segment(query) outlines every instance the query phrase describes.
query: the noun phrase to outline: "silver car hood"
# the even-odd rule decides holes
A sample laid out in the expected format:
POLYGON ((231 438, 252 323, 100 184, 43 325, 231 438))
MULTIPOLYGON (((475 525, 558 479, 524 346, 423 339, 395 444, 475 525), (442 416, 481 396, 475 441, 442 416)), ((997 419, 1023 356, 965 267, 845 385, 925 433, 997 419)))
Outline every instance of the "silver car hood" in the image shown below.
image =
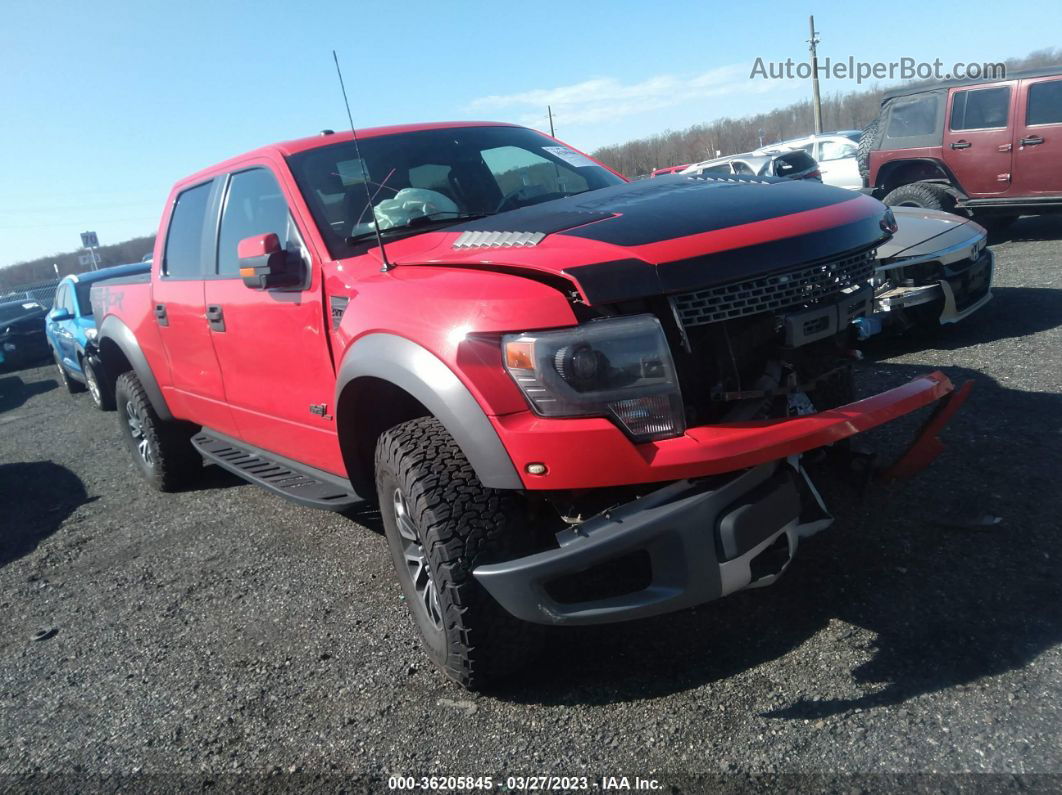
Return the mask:
POLYGON ((967 244, 971 246, 988 235, 984 228, 967 218, 941 211, 911 207, 898 206, 892 208, 898 228, 892 239, 878 247, 878 261, 883 264, 899 259, 928 256, 937 252, 967 244))

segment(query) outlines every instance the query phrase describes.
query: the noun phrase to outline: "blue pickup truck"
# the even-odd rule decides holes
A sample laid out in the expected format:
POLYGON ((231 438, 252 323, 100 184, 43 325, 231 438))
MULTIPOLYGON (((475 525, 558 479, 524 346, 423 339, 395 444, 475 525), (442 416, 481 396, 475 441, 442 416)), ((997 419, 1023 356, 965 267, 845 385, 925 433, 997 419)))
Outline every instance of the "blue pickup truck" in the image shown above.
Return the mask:
POLYGON ((63 384, 71 394, 88 390, 95 405, 102 410, 114 410, 114 397, 101 383, 92 364, 92 351, 97 329, 90 301, 90 286, 111 278, 150 273, 150 261, 106 268, 63 278, 58 285, 52 307, 45 321, 46 335, 63 384))

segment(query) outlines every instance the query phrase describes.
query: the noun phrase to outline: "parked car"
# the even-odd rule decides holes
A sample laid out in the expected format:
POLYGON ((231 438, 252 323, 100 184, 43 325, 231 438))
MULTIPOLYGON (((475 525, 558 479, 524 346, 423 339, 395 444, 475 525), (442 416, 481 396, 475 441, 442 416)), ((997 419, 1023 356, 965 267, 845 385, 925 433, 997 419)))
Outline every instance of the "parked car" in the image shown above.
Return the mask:
POLYGON ((673 166, 658 168, 653 170, 649 175, 651 177, 655 177, 673 174, 681 172, 689 166, 689 164, 682 164, 673 166))
POLYGON ((81 392, 87 389, 95 405, 102 410, 114 410, 114 396, 105 383, 101 384, 96 372, 98 365, 95 360, 94 346, 97 330, 90 301, 90 290, 93 285, 111 278, 150 273, 150 262, 115 266, 64 277, 57 287, 52 309, 48 312, 45 328, 50 352, 56 364, 62 383, 69 393, 81 392))
POLYGON ((951 81, 898 89, 884 94, 879 115, 867 128, 860 146, 860 162, 869 189, 888 204, 950 211, 970 215, 984 225, 999 229, 1022 214, 1057 212, 1062 208, 1062 70, 1058 68, 1012 73, 1003 80, 981 81, 951 81))
POLYGON ((0 303, 0 363, 9 369, 22 367, 40 361, 48 356, 48 348, 44 332, 43 319, 47 310, 38 302, 31 299, 20 299, 0 303))
POLYGON ((832 523, 800 456, 934 403, 941 412, 893 471, 915 471, 936 455, 936 432, 967 396, 938 371, 856 402, 851 387, 853 321, 871 311, 874 252, 896 230, 888 209, 868 196, 803 180, 739 177, 721 180, 667 178, 627 182, 579 151, 533 130, 505 124, 444 123, 375 129, 324 135, 268 146, 198 172, 174 186, 160 222, 150 280, 115 279, 91 288, 103 379, 116 394, 118 426, 137 470, 155 489, 174 490, 202 473, 202 458, 302 504, 339 510, 365 499, 378 503, 396 574, 429 656, 451 679, 472 688, 532 661, 545 625, 597 624, 658 615, 773 582, 789 567, 800 541, 832 523))
POLYGON ((863 188, 863 180, 859 170, 857 158, 857 142, 852 139, 853 131, 845 131, 837 133, 829 133, 788 140, 756 150, 755 154, 768 154, 790 150, 802 150, 812 157, 818 164, 822 181, 826 184, 856 190, 863 188))
POLYGON ((987 230, 971 220, 940 211, 896 206, 894 213, 898 229, 891 239, 877 248, 878 263, 875 268, 875 311, 869 319, 856 321, 865 337, 882 329, 905 330, 914 326, 930 327, 958 323, 990 302, 994 263, 992 251, 987 247, 987 230))
POLYGON ((715 174, 729 174, 749 176, 762 176, 781 177, 798 180, 807 180, 822 181, 818 165, 813 158, 801 151, 795 150, 759 155, 749 153, 711 159, 690 165, 679 173, 688 175, 715 174))

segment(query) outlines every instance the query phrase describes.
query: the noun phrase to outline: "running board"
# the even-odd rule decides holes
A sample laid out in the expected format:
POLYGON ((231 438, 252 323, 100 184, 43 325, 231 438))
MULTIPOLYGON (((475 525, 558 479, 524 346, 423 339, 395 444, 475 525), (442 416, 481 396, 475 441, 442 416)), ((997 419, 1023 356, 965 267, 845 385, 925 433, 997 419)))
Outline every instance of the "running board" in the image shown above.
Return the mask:
POLYGON ((205 459, 253 483, 303 506, 335 511, 343 510, 362 500, 341 477, 322 472, 317 474, 310 467, 298 466, 248 446, 242 445, 234 440, 207 432, 200 432, 192 437, 192 444, 205 459))

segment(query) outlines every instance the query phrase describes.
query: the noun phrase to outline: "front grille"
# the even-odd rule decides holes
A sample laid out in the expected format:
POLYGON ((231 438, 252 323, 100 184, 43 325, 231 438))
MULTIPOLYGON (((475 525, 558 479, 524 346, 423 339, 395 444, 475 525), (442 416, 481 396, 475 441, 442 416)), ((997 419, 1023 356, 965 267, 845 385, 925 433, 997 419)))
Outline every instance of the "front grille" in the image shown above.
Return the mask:
POLYGON ((675 295, 671 299, 676 316, 684 327, 693 327, 765 312, 773 312, 814 303, 830 297, 851 286, 869 283, 873 271, 876 251, 870 250, 846 258, 771 275, 675 295))

